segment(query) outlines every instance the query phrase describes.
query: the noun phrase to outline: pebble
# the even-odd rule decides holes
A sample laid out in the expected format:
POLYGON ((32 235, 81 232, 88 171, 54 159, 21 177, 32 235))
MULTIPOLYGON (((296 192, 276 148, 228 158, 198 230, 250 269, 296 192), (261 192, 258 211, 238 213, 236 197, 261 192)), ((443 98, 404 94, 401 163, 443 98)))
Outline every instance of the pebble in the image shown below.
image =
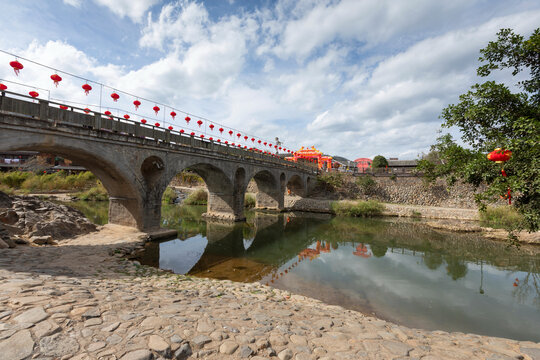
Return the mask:
POLYGON ((219 349, 219 352, 223 354, 230 355, 232 354, 238 349, 239 345, 233 341, 226 341, 222 343, 219 349))

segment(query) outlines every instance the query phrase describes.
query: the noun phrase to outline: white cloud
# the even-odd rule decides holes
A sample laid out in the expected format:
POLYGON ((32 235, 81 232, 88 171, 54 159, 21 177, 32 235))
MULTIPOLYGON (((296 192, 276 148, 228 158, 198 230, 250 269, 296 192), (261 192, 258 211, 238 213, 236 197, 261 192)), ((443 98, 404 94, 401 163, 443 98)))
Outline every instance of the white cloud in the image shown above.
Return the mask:
MULTIPOLYGON (((93 0, 98 4, 106 7, 115 14, 121 17, 129 17, 132 21, 136 22, 140 22, 143 16, 147 11, 151 7, 156 4, 162 0, 93 0)), ((70 2, 78 0, 76 0, 66 0, 70 2)))
POLYGON ((71 6, 78 8, 80 8, 82 4, 82 0, 63 0, 64 3, 71 6))

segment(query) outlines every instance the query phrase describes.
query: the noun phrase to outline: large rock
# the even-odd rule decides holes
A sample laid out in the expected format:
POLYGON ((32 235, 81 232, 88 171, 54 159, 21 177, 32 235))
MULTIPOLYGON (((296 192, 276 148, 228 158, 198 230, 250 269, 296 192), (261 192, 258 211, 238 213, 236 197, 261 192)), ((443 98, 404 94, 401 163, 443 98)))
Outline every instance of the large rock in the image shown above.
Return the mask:
POLYGON ((35 344, 32 338, 29 330, 22 330, 13 335, 7 339, 0 341, 0 353, 2 359, 18 360, 27 358, 32 354, 33 350, 35 344))
POLYGON ((76 339, 67 336, 61 333, 58 333, 51 336, 41 338, 40 343, 41 354, 56 357, 62 357, 68 355, 73 355, 78 351, 80 346, 76 339))
POLYGON ((0 209, 5 208, 11 208, 12 206, 12 201, 10 197, 6 194, 5 193, 0 191, 0 209))
POLYGON ((20 323, 28 323, 35 324, 45 319, 49 316, 44 310, 43 307, 39 306, 34 308, 33 308, 26 311, 14 318, 15 322, 20 323))

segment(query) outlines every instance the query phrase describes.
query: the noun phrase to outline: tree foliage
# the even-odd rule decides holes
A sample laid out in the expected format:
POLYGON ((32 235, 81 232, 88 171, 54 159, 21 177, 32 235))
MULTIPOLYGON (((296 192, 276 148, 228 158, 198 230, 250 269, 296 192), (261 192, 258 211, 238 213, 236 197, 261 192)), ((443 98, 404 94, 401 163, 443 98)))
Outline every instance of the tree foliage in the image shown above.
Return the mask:
POLYGON ((515 228, 525 228, 532 232, 540 229, 540 34, 540 29, 536 29, 528 40, 509 29, 503 29, 497 34, 499 38, 480 50, 481 55, 479 59, 483 64, 477 69, 477 74, 482 77, 486 77, 496 70, 510 70, 515 79, 519 74, 519 78, 513 86, 519 92, 514 92, 505 84, 489 81, 473 85, 470 91, 460 96, 458 104, 451 104, 442 110, 443 128, 455 127, 460 130, 466 148, 457 144, 449 134, 439 137, 436 144, 432 146, 432 152, 436 153, 439 161, 424 159, 419 161, 419 169, 431 180, 445 175, 450 184, 459 179, 477 186, 485 182, 488 186, 488 190, 476 198, 483 208, 486 200, 506 195, 508 187, 512 189, 515 207, 524 217, 525 221, 515 228), (501 176, 501 165, 488 161, 485 155, 496 148, 512 150, 512 157, 504 166, 507 177, 501 176))
POLYGON ((381 155, 376 155, 378 156, 375 156, 372 163, 372 167, 373 169, 384 168, 388 166, 388 162, 386 158, 385 157, 381 155))

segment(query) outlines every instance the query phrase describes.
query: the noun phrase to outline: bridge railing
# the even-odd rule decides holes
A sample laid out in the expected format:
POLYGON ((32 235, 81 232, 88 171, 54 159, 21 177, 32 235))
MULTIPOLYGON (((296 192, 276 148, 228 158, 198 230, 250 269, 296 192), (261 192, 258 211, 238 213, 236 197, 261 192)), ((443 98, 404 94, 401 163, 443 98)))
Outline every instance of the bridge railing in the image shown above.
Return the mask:
POLYGON ((101 131, 112 132, 122 135, 154 140, 158 143, 169 144, 204 149, 226 155, 244 158, 248 158, 289 167, 298 168, 311 171, 317 171, 317 165, 309 162, 291 162, 279 157, 272 156, 252 150, 240 148, 212 140, 199 138, 183 133, 166 129, 150 124, 143 124, 139 122, 93 111, 88 112, 81 108, 52 101, 40 99, 35 99, 26 95, 2 90, 0 98, 0 112, 17 115, 22 115, 46 121, 51 121, 55 124, 63 124, 101 131), (60 108, 61 105, 68 106, 66 110, 60 108))

